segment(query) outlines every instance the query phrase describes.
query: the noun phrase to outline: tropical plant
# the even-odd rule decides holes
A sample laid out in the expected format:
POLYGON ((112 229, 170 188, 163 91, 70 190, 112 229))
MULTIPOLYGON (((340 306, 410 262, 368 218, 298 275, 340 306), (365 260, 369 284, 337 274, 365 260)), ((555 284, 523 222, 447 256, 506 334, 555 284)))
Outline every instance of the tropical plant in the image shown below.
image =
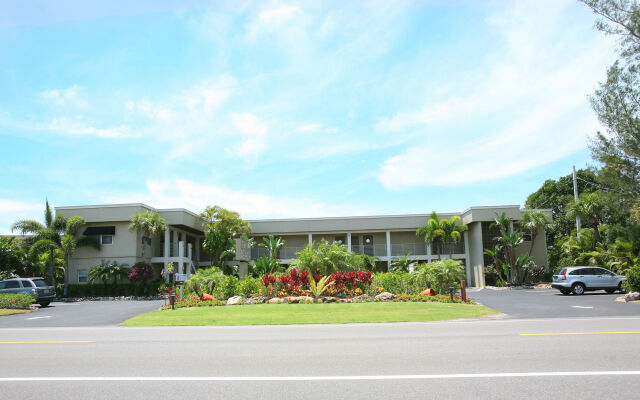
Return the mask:
POLYGON ((213 294, 216 286, 218 284, 224 279, 224 275, 221 269, 214 267, 204 268, 199 269, 193 274, 191 274, 189 279, 183 283, 186 293, 195 293, 198 297, 205 293, 209 294, 213 294))
POLYGON ((427 225, 419 227, 416 232, 416 235, 420 237, 424 237, 425 241, 433 246, 434 244, 437 249, 438 258, 440 259, 441 255, 441 248, 437 245, 441 242, 443 246, 448 246, 450 258, 453 258, 453 249, 455 244, 459 244, 462 240, 462 233, 468 230, 468 225, 460 224, 461 220, 459 216, 454 216, 449 219, 439 219, 436 212, 434 211, 428 221, 427 225))
POLYGON ((499 229, 500 233, 503 234, 511 228, 512 222, 513 221, 510 217, 506 217, 508 216, 504 212, 499 215, 496 213, 494 217, 494 221, 490 224, 490 229, 496 228, 499 229))
POLYGON ((492 258, 493 262, 493 266, 497 275, 499 280, 503 282, 506 282, 505 276, 508 276, 509 271, 508 266, 501 258, 502 256, 502 246, 496 243, 492 249, 484 249, 483 254, 487 255, 492 258))
POLYGON ((511 284, 515 284, 519 283, 520 276, 519 269, 517 262, 516 251, 516 247, 523 243, 524 239, 524 235, 520 231, 514 230, 510 227, 502 232, 501 236, 495 237, 494 240, 501 246, 505 261, 509 268, 509 281, 511 284))
POLYGON ((260 243, 259 246, 266 248, 268 252, 270 258, 273 260, 277 259, 277 255, 279 250, 284 246, 285 242, 281 238, 277 238, 272 235, 268 235, 270 236, 263 238, 263 243, 260 243))
POLYGON ((334 242, 330 244, 325 239, 318 244, 317 248, 309 244, 302 250, 296 253, 296 259, 291 261, 289 269, 295 268, 302 271, 308 271, 314 275, 328 275, 336 271, 358 271, 367 269, 367 259, 361 254, 350 252, 345 245, 334 242))
POLYGON ((100 251, 101 245, 97 238, 90 236, 83 236, 79 238, 76 238, 79 228, 86 223, 85 222, 84 218, 79 216, 75 216, 70 218, 66 221, 64 233, 61 239, 60 247, 64 255, 64 286, 63 293, 66 298, 68 293, 69 277, 69 261, 75 252, 76 248, 81 247, 90 246, 100 251))
POLYGON ((568 204, 568 216, 572 218, 579 215, 581 219, 587 226, 593 227, 594 236, 597 243, 601 242, 601 239, 599 230, 604 221, 604 216, 605 204, 603 196, 598 191, 593 193, 583 194, 579 197, 578 202, 572 201, 568 204))
POLYGON ((416 260, 412 258, 410 253, 392 261, 390 271, 393 272, 398 272, 402 271, 406 272, 410 272, 411 267, 415 266, 416 260))
POLYGON ((143 288, 146 288, 147 282, 153 279, 155 275, 152 267, 148 264, 143 262, 139 262, 134 265, 131 269, 129 273, 128 278, 133 282, 139 283, 143 288))
POLYGON ((312 296, 317 299, 319 297, 332 286, 335 284, 335 281, 331 280, 331 276, 327 276, 321 277, 317 282, 311 275, 307 278, 309 279, 309 284, 312 296))
POLYGON ((417 265, 417 266, 414 270, 410 275, 410 279, 412 283, 423 289, 432 288, 440 289, 440 283, 438 269, 435 263, 422 263, 417 265))
POLYGON ((130 221, 129 230, 137 232, 138 235, 141 235, 142 247, 142 251, 141 256, 144 261, 145 259, 145 249, 149 239, 150 239, 154 236, 160 236, 167 228, 167 222, 155 211, 144 211, 146 212, 139 213, 132 216, 130 221))
POLYGON ((254 264, 251 266, 254 273, 260 276, 267 274, 272 274, 278 271, 279 265, 276 259, 271 258, 264 256, 255 260, 254 264))
POLYGON ((536 210, 532 210, 524 213, 520 222, 520 226, 524 229, 530 232, 531 236, 530 249, 529 247, 528 255, 531 256, 533 249, 535 241, 539 233, 545 231, 550 225, 550 223, 546 216, 542 211, 536 210))
POLYGON ((48 253, 49 257, 48 276, 48 281, 50 285, 55 285, 54 267, 55 251, 61 249, 61 235, 63 235, 67 221, 65 217, 61 215, 54 217, 48 201, 46 201, 45 214, 45 223, 44 225, 37 221, 33 220, 19 220, 12 225, 12 232, 16 230, 23 234, 33 234, 32 243, 29 250, 29 256, 34 258, 43 253, 48 253))
POLYGON ((90 283, 93 283, 98 280, 102 281, 102 283, 106 285, 112 282, 114 286, 117 286, 119 281, 127 278, 131 272, 128 264, 120 264, 115 261, 107 261, 103 260, 100 264, 94 267, 89 271, 88 278, 90 283))

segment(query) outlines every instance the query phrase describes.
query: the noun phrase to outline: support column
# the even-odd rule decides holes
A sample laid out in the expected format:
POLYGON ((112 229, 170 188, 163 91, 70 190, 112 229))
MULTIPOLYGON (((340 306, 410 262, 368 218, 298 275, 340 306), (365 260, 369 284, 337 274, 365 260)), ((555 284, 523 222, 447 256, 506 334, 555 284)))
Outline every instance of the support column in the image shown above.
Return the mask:
MULTIPOLYGON (((187 246, 187 257, 190 261, 190 263, 194 263, 193 262, 193 247, 191 243, 188 243, 187 246)), ((187 269, 187 276, 190 277, 192 268, 190 264, 187 269)))
POLYGON ((164 233, 164 238, 163 255, 164 261, 163 259, 164 269, 164 275, 167 276, 168 261, 170 252, 170 230, 167 228, 164 233))
POLYGON ((347 234, 347 245, 348 251, 352 252, 351 243, 351 234, 349 231, 347 234))
MULTIPOLYGON (((178 269, 180 274, 184 274, 184 264, 185 248, 184 243, 181 239, 178 243, 178 247, 179 267, 178 269)), ((180 238, 182 238, 182 235, 180 235, 180 238)))
POLYGON ((387 256, 387 268, 388 272, 390 270, 391 258, 391 244, 390 231, 386 231, 386 240, 387 252, 386 250, 387 256))
POLYGON ((310 232, 308 235, 308 242, 309 244, 313 244, 312 234, 310 232))
POLYGON ((201 238, 197 237, 195 239, 195 255, 196 261, 195 259, 195 264, 196 270, 199 266, 200 260, 200 239, 201 238))
POLYGON ((467 283, 472 283, 471 265, 469 243, 469 239, 468 230, 463 233, 463 237, 465 250, 465 261, 466 279, 467 283))

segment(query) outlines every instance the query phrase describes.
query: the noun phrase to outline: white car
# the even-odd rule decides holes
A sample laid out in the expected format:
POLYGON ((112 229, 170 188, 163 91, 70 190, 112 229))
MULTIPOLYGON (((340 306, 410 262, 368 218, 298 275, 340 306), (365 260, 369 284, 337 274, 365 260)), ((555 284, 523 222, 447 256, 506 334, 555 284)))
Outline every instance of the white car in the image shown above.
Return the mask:
POLYGON ((582 295, 586 291, 604 290, 608 293, 613 293, 617 291, 623 292, 622 281, 626 280, 626 276, 618 275, 606 269, 599 267, 577 266, 567 267, 562 269, 555 275, 553 275, 552 288, 558 289, 562 294, 567 295, 571 293, 578 295, 582 295))

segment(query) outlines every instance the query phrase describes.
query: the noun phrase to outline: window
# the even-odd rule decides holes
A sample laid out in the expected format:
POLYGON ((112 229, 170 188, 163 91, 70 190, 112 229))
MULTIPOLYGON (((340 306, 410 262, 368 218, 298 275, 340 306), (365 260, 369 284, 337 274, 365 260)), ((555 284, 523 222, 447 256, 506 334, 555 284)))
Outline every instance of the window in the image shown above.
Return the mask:
POLYGON ((78 270, 77 273, 78 279, 78 283, 87 283, 88 281, 88 270, 78 270))
POLYGON ((37 288, 38 287, 47 287, 48 285, 44 279, 34 279, 33 281, 37 288))
POLYGON ((20 286, 17 280, 13 281, 6 281, 4 284, 4 288, 2 289, 9 289, 20 288, 20 286))
POLYGON ((101 235, 100 238, 100 243, 104 245, 109 245, 113 244, 113 235, 101 235))
POLYGON ((24 280, 21 281, 23 288, 29 288, 33 287, 33 286, 30 281, 24 280))

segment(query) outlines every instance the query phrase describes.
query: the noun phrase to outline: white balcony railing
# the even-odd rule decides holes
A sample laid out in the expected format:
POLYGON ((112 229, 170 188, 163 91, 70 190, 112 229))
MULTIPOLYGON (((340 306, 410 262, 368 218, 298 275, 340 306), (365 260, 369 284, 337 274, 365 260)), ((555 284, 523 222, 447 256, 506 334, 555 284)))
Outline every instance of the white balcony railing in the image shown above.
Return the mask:
POLYGON ((374 256, 383 257, 387 256, 387 246, 384 244, 378 244, 374 245, 351 245, 351 251, 356 253, 365 254, 370 256, 374 256))
POLYGON ((426 243, 405 243, 401 244, 391 244, 391 256, 405 256, 408 254, 416 256, 427 255, 427 247, 426 243))

